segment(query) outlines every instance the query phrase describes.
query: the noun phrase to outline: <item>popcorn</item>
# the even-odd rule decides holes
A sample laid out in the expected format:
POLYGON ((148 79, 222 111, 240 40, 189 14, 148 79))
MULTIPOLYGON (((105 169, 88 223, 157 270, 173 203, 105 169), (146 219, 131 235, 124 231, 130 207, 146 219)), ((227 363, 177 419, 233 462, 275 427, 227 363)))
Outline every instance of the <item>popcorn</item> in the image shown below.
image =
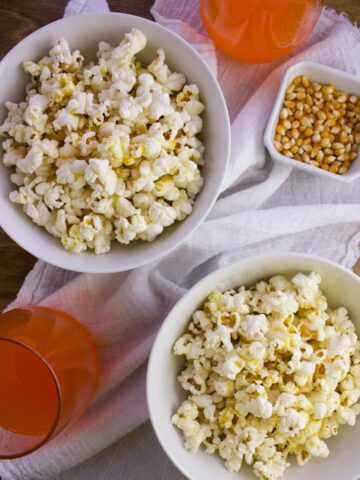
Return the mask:
POLYGON ((149 158, 149 159, 156 158, 160 155, 162 147, 159 141, 154 137, 150 135, 142 134, 144 135, 139 135, 132 138, 131 145, 136 148, 133 151, 133 156, 149 158))
POLYGON ((300 386, 304 386, 307 382, 311 381, 315 370, 315 364, 307 361, 304 361, 299 364, 298 368, 296 368, 294 378, 295 382, 300 386))
POLYGON ((329 454, 329 450, 325 442, 318 437, 317 436, 313 436, 307 441, 305 445, 306 449, 311 456, 317 457, 321 457, 326 458, 329 454))
POLYGON ((86 241, 92 241, 97 233, 101 231, 102 227, 102 223, 100 217, 96 215, 87 215, 83 217, 83 218, 80 224, 79 234, 80 238, 86 241))
POLYGON ((203 348, 203 344, 202 340, 198 336, 195 340, 188 334, 180 338, 176 343, 174 347, 174 351, 175 351, 177 355, 185 355, 189 358, 193 360, 202 356, 204 352, 203 348))
POLYGON ((265 314, 261 314, 257 315, 248 315, 240 322, 239 329, 241 334, 248 340, 260 340, 264 339, 264 335, 268 330, 267 320, 265 314))
POLYGON ((151 221, 160 225, 164 227, 169 226, 175 221, 176 217, 176 211, 171 207, 166 204, 167 203, 154 202, 148 210, 148 214, 151 221))
POLYGON ((291 436, 297 435, 296 434, 305 428, 309 421, 309 414, 303 411, 299 412, 297 410, 289 408, 286 412, 284 416, 280 420, 279 431, 283 433, 287 433, 291 436))
POLYGON ((120 218, 125 217, 129 217, 135 214, 136 214, 137 211, 133 205, 129 200, 124 197, 119 197, 116 204, 116 209, 117 213, 120 218))
POLYGON ((146 240, 150 242, 154 240, 157 236, 161 234, 163 230, 163 226, 159 224, 155 223, 148 223, 145 230, 139 235, 141 239, 146 240))
POLYGON ((268 462, 264 462, 256 461, 254 464, 254 472, 256 476, 262 480, 264 479, 271 480, 275 480, 279 478, 283 477, 285 470, 290 464, 286 462, 284 457, 281 453, 277 452, 268 462))
MULTIPOLYGON (((242 413, 246 412, 251 414, 257 417, 266 419, 271 417, 272 413, 272 404, 265 398, 259 396, 255 398, 249 398, 245 406, 241 409, 242 413)), ((249 392, 252 393, 254 392, 249 392)))
MULTIPOLYGON (((329 450, 324 440, 338 433, 339 424, 354 425, 360 410, 360 343, 346 309, 342 307, 333 310, 328 307, 326 298, 320 290, 321 276, 313 272, 309 274, 298 273, 291 279, 278 275, 249 288, 242 287, 222 293, 212 291, 201 308, 194 313, 188 329, 174 344, 174 354, 185 356, 185 368, 177 379, 190 396, 180 406, 172 421, 183 432, 185 448, 196 452, 202 445, 208 453, 218 453, 224 460, 225 467, 230 471, 238 472, 244 462, 252 466, 256 476, 262 480, 276 480, 282 477, 288 465, 288 455, 294 454, 299 465, 304 465, 313 457, 328 457, 329 450)), ((185 104, 188 100, 178 95, 178 100, 185 104)), ((192 93, 187 89, 187 95, 196 97, 196 91, 192 93)), ((139 207, 146 200, 139 196, 139 207)))
POLYGON ((115 171, 111 167, 108 160, 102 159, 91 158, 85 170, 84 174, 84 178, 87 183, 96 191, 103 192, 108 195, 112 195, 115 193, 117 178, 115 171))
POLYGON ((176 219, 181 221, 182 220, 186 218, 191 213, 192 209, 192 204, 187 194, 184 190, 180 190, 180 193, 178 199, 173 202, 172 207, 175 211, 176 215, 176 219))
POLYGON ((157 81, 171 91, 179 91, 183 87, 186 82, 185 76, 180 73, 175 72, 171 73, 169 67, 165 63, 165 54, 162 49, 158 49, 157 56, 149 66, 148 65, 148 70, 154 75, 157 81))
MULTIPOLYGON (((149 66, 140 65, 136 56, 146 45, 147 39, 140 30, 132 29, 115 48, 105 42, 99 42, 96 60, 83 68, 83 58, 78 50, 72 52, 66 40, 61 38, 39 62, 23 62, 23 68, 32 78, 26 89, 26 100, 19 103, 5 102, 9 114, 0 128, 3 164, 13 169, 10 178, 17 188, 9 195, 10 200, 21 205, 25 213, 35 222, 61 241, 66 250, 77 253, 89 249, 99 253, 110 251, 112 241, 128 244, 136 240, 153 241, 169 226, 186 218, 191 214, 194 202, 203 185, 203 180, 200 169, 203 164, 204 147, 198 137, 202 129, 202 114, 205 108, 199 97, 199 88, 194 84, 187 85, 183 74, 171 71, 165 60, 165 53, 161 48, 149 66)), ((219 326, 219 341, 231 346, 231 336, 225 327, 219 326)))
POLYGON ((160 89, 158 89, 153 92, 152 97, 152 102, 149 110, 149 116, 150 120, 157 120, 164 116, 171 114, 175 111, 173 107, 170 102, 170 98, 169 94, 165 93, 160 89))
MULTIPOLYGON (((220 370, 223 377, 233 380, 235 380, 238 373, 240 373, 246 364, 245 360, 241 357, 238 351, 236 351, 225 357, 222 365, 220 370)), ((210 334, 206 331, 207 338, 210 334)))
POLYGON ((324 402, 318 402, 314 404, 314 418, 318 420, 322 419, 326 416, 328 408, 326 403, 324 402))

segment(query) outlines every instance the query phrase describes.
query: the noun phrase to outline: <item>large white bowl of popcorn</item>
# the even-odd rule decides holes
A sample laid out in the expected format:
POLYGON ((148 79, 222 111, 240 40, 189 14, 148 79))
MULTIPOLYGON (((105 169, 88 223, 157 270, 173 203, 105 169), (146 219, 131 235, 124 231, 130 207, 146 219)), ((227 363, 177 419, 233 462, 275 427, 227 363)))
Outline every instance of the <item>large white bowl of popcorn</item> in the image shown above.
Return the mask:
POLYGON ((42 28, 25 38, 6 55, 0 65, 0 140, 1 144, 0 179, 0 220, 2 228, 22 247, 37 257, 60 267, 83 272, 112 272, 130 269, 146 264, 165 254, 182 242, 202 221, 216 200, 227 168, 230 146, 230 129, 226 105, 220 88, 208 67, 195 50, 178 36, 153 22, 134 16, 113 13, 82 15, 63 19, 42 28))
POLYGON ((150 357, 147 379, 147 395, 151 421, 160 443, 175 465, 191 480, 249 480, 253 479, 276 480, 283 477, 288 480, 325 478, 329 480, 358 480, 360 476, 360 458, 357 451, 360 438, 360 422, 356 420, 360 410, 360 344, 357 336, 360 331, 359 278, 350 271, 328 260, 306 255, 289 253, 250 258, 213 272, 198 283, 175 305, 160 329, 150 357))

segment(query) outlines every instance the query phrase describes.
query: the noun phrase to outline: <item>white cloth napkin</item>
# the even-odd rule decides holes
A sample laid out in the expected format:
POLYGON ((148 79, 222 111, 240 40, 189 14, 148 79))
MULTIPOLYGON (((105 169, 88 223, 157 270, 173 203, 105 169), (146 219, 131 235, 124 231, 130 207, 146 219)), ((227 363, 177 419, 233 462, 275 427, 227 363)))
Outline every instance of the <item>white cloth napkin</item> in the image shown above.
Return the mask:
MULTIPOLYGON (((197 48, 217 74, 226 97, 232 120, 233 143, 230 166, 223 192, 208 218, 182 246, 153 264, 128 272, 98 276, 87 274, 78 275, 38 262, 26 279, 14 305, 39 304, 58 307, 71 313, 85 325, 96 339, 102 367, 100 388, 92 405, 76 424, 35 453, 17 460, 0 462, 0 475, 3 480, 57 479, 62 480, 150 480, 183 479, 162 453, 148 423, 115 443, 146 420, 145 382, 146 362, 156 331, 170 308, 185 291, 206 274, 221 266, 251 255, 284 251, 297 251, 320 255, 351 267, 358 254, 360 211, 360 180, 347 185, 297 172, 272 162, 266 154, 262 139, 264 129, 282 74, 289 64, 307 58, 360 75, 360 33, 345 17, 325 9, 315 30, 302 48, 302 52, 282 63, 253 66, 236 63, 217 51, 204 33, 199 16, 198 1, 157 0, 152 10, 155 19, 184 37, 197 48)), ((72 0, 66 8, 66 14, 108 9, 105 0, 72 0)))

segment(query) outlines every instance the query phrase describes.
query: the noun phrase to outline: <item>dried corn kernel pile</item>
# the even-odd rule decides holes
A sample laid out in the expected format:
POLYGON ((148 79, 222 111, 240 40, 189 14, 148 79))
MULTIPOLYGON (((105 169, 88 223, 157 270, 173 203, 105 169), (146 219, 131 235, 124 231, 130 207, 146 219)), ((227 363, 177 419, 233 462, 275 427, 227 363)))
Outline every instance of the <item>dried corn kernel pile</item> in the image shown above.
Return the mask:
POLYGON ((183 432, 186 448, 194 452, 202 445, 208 453, 217 453, 224 459, 226 468, 232 471, 239 471, 243 462, 253 466, 254 473, 262 480, 276 480, 282 477, 288 465, 288 454, 294 454, 299 465, 304 465, 312 457, 328 457, 329 450, 325 440, 336 434, 341 424, 353 425, 360 410, 360 344, 353 325, 345 308, 330 309, 320 287, 321 276, 314 272, 307 275, 298 272, 291 280, 283 276, 275 276, 267 282, 263 281, 248 289, 244 287, 223 293, 215 292, 208 297, 202 309, 195 312, 187 331, 174 345, 174 354, 186 356, 185 367, 177 379, 189 395, 173 417, 172 422, 183 432))
POLYGON ((348 171, 352 162, 356 159, 360 141, 360 99, 356 96, 338 90, 331 84, 327 85, 312 82, 305 76, 297 76, 292 82, 287 90, 284 103, 280 112, 279 119, 275 134, 275 146, 280 153, 288 157, 337 174, 342 174, 348 171))

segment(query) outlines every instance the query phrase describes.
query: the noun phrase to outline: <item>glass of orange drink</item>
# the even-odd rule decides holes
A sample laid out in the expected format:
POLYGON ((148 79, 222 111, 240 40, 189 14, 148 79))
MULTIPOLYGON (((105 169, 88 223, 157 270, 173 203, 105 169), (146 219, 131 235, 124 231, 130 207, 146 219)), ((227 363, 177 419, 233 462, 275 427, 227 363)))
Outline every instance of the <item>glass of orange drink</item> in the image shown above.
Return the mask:
POLYGON ((64 312, 49 308, 36 306, 15 309, 0 315, 0 459, 11 459, 30 453, 46 443, 82 414, 92 399, 98 383, 99 375, 99 364, 94 341, 85 328, 71 316, 64 312))
POLYGON ((204 24, 210 36, 218 47, 234 59, 250 63, 264 63, 279 59, 293 51, 301 45, 315 26, 322 9, 322 0, 200 0, 200 9, 204 24))

